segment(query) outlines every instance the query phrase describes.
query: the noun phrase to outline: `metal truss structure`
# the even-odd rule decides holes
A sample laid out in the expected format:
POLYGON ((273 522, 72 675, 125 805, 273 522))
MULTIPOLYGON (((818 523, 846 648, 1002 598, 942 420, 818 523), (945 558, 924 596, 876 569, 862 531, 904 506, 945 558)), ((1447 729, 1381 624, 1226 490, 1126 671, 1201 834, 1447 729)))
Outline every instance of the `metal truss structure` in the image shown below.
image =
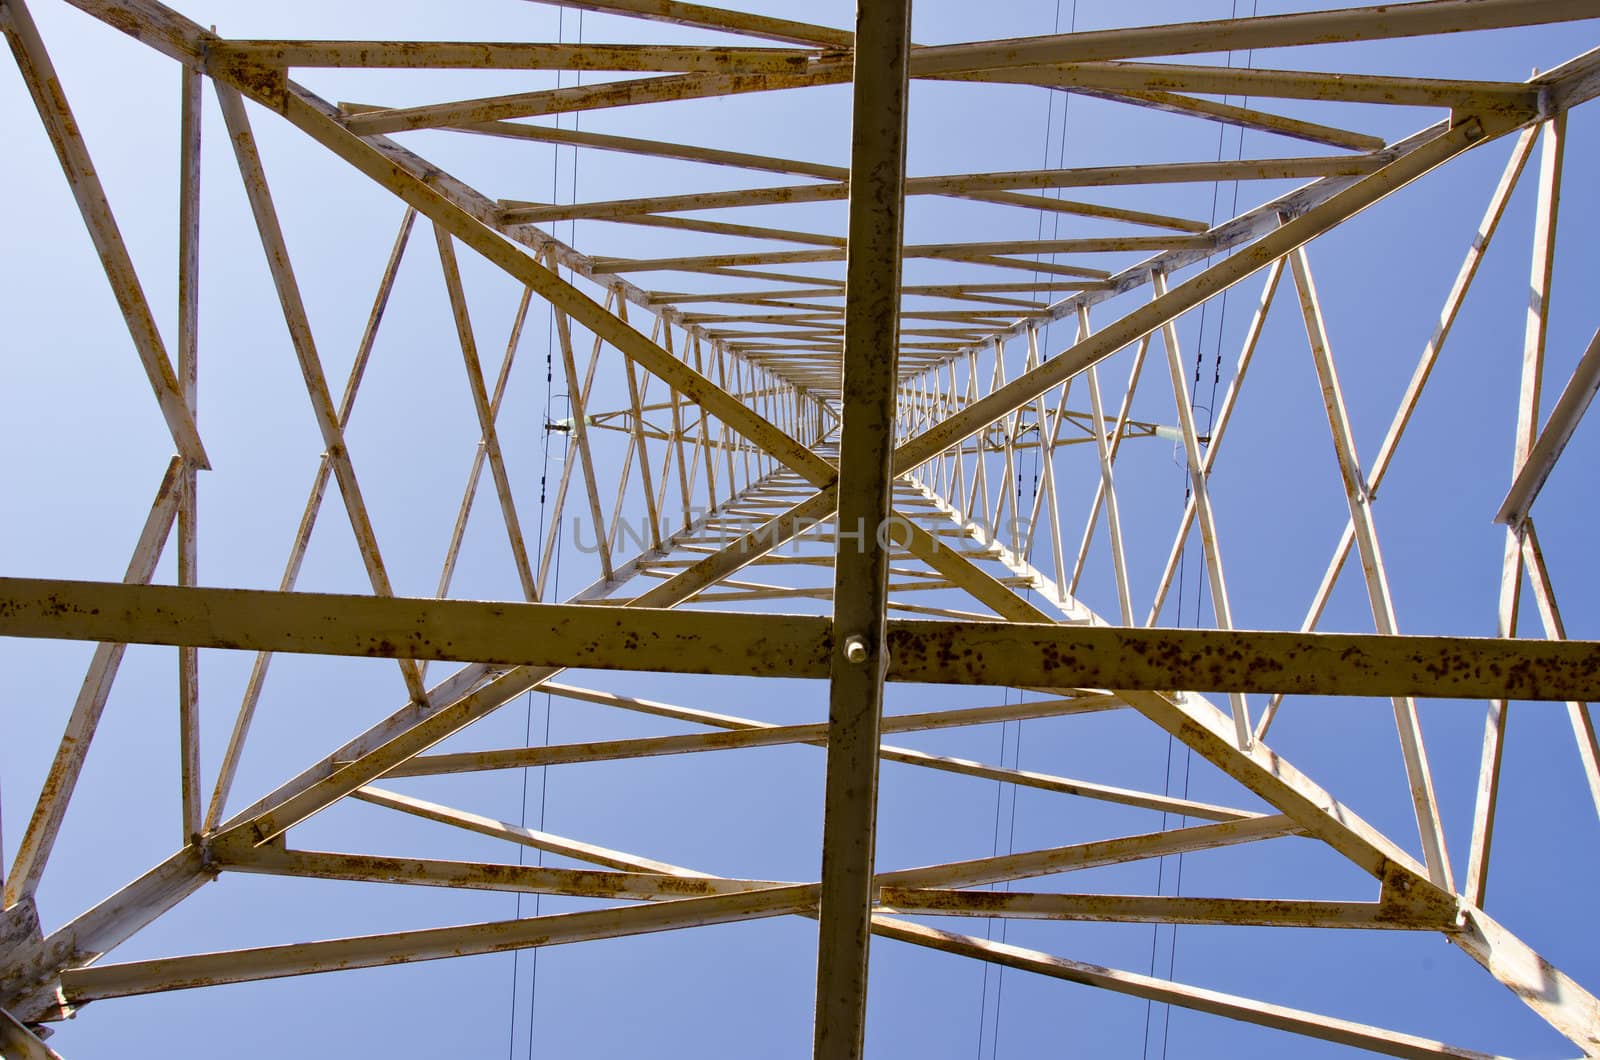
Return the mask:
POLYGON ((1483 1056, 1427 1038, 949 930, 947 917, 1433 931, 1468 955, 1587 1056, 1600 1056, 1600 1001, 1484 911, 1509 701, 1562 703, 1597 808, 1600 758, 1586 701, 1600 696, 1600 644, 1567 638, 1530 512, 1600 382, 1600 332, 1540 424, 1546 336, 1567 113, 1600 92, 1600 51, 1517 83, 1189 64, 1199 53, 1404 38, 1596 18, 1593 0, 1447 0, 935 46, 909 43, 909 0, 862 0, 855 32, 670 0, 585 0, 568 5, 744 39, 736 45, 241 40, 218 36, 156 0, 69 0, 182 67, 179 321, 170 356, 51 58, 24 0, 0 0, 0 22, 87 226, 176 449, 120 583, 0 578, 0 635, 97 643, 59 748, 5 877, 0 930, 0 1044, 7 1057, 49 1057, 48 1026, 98 999, 799 915, 817 921, 816 1056, 861 1055, 872 936, 1394 1056, 1483 1056), (1498 639, 1400 635, 1373 502, 1518 181, 1535 186, 1537 207, 1511 487, 1498 514, 1505 538, 1498 639), (324 448, 278 592, 198 586, 196 492, 210 464, 196 416, 200 115, 207 80, 215 91, 324 448), (798 882, 729 877, 516 825, 392 789, 403 778, 804 744, 827 750, 820 874, 798 882), (1305 327, 1344 498, 1343 529, 1302 629, 1236 630, 1209 482, 1270 307, 1289 288, 1305 327), (344 433, 402 256, 423 241, 441 264, 480 437, 434 598, 396 596, 344 433), (1381 447, 1359 455, 1307 244, 1466 152, 1510 153, 1381 447), (907 177, 907 87, 917 80, 1042 86, 1317 145, 1313 154, 907 177), (128 644, 177 646, 183 847, 81 917, 42 931, 34 898, 128 644), (124 961, 112 951, 219 875, 233 872, 613 899, 584 912, 124 961), (350 381, 336 394, 324 370, 252 125, 286 121, 405 206, 350 381), (873 858, 881 760, 1177 817, 1185 825, 920 867, 883 866, 873 858), (1245 808, 900 747, 895 734, 1110 712, 1141 717, 1236 783, 1245 808), (392 658, 405 688, 395 711, 241 806, 233 787, 274 652, 392 658), (849 168, 680 143, 582 132, 520 119, 849 83, 854 117, 849 168), (557 204, 490 198, 404 146, 413 130, 451 131, 511 150, 528 140, 782 178, 771 186, 557 204), (1284 695, 1370 696, 1390 701, 1414 834, 1387 836, 1270 748, 1284 695), (1071 871, 1281 838, 1324 845, 1371 878, 1359 901, 1074 892, 1071 871), (552 307, 570 442, 544 541, 529 534, 496 428, 525 317, 543 302, 552 307), (295 826, 350 799, 586 863, 573 868, 302 849, 295 826), (600 83, 401 108, 328 103, 288 76, 297 68, 616 71, 600 83), (565 668, 825 680, 827 720, 787 725, 570 683, 565 668), (1178 445, 1190 492, 1148 612, 1132 594, 1117 458, 1156 435, 1178 445), (572 744, 431 750, 530 690, 689 725, 694 731, 572 744), (1465 874, 1453 870, 1416 702, 1429 696, 1489 703, 1465 874), (1091 221, 1107 234, 1062 239, 915 244, 902 238, 907 202, 920 195, 1091 221), (1225 398, 1205 426, 1194 415, 1177 321, 1240 283, 1256 304, 1225 398), (1294 189, 1213 222, 1063 197, 1061 191, 1220 181, 1295 181, 1294 189), (359 545, 371 595, 296 593, 296 580, 331 481, 359 545), (473 501, 497 508, 515 566, 514 604, 449 599, 473 501), (202 762, 196 661, 202 648, 257 653, 224 756, 202 762), (497 379, 486 372, 457 255, 471 253, 526 290, 497 379), (1396 141, 1272 112, 1279 99, 1439 108, 1440 121, 1396 141), (553 234, 573 218, 715 240, 718 252, 662 257, 593 256, 553 234), (1003 705, 885 713, 886 681, 1042 691, 1003 705), (701 211, 847 201, 844 233, 701 219, 701 211), (559 603, 548 586, 564 510, 594 528, 592 583, 559 603), (1215 628, 1158 626, 1186 546, 1205 573, 1215 628), (1342 572, 1364 590, 1375 625, 1369 635, 1315 630, 1342 572), (1133 395, 1170 386, 1175 427, 1136 419, 1133 395), (1123 393, 1105 393, 1096 366, 1133 352, 1123 393), (1525 576, 1544 635, 1515 636, 1525 576), (175 536, 177 585, 151 584, 164 547, 175 536), (1085 567, 1109 557, 1104 603, 1092 605, 1085 567), (930 260, 960 279, 917 284, 901 273, 930 260), (684 290, 644 289, 630 277, 671 272, 684 290), (1066 890, 980 889, 1046 877, 1066 890), (1077 331, 1061 350, 1042 340, 1052 321, 1077 331), (1040 468, 1031 498, 1019 486, 1024 459, 1040 468), (1113 272, 1094 264, 1131 251, 1137 262, 1113 272))

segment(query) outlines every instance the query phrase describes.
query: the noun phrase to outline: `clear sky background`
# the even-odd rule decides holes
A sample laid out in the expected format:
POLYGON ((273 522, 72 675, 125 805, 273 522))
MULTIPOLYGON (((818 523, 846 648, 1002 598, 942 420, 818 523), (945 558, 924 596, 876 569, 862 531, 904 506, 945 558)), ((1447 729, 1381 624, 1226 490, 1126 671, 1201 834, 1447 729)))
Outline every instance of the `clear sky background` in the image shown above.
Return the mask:
MULTIPOLYGON (((794 917, 553 949, 97 1002, 51 1040, 64 1055, 535 1055, 808 1056, 815 925, 794 917)), ((54 157, 14 66, 0 60, 0 138, 6 152, 0 209, 1 554, 7 575, 119 579, 172 447, 54 157)), ((1493 634, 1503 530, 1490 522, 1509 483, 1537 162, 1515 195, 1375 509, 1404 633, 1493 634)), ((202 584, 274 589, 321 447, 209 85, 203 175, 200 425, 215 469, 201 477, 202 584)), ((1574 1051, 1461 952, 1434 935, 1209 928, 963 920, 942 927, 1519 1056, 1565 1057, 1574 1051)), ((824 755, 792 747, 392 783, 397 790, 709 872, 798 881, 817 878, 824 755)), ((1337 1056, 1349 1050, 1027 975, 882 941, 874 945, 868 1052, 875 1056, 1337 1056)), ((1286 277, 1212 482, 1238 626, 1297 629, 1347 512, 1302 324, 1286 277)), ((426 222, 415 233, 350 426, 350 446, 397 592, 431 595, 478 433, 426 222)), ((1310 246, 1361 457, 1375 453, 1511 147, 1509 138, 1469 153, 1310 246)), ((55 0, 31 4, 170 347, 175 341, 178 68, 173 63, 55 0)), ((1022 88, 914 84, 909 165, 912 175, 1318 153, 1311 145, 1103 103, 1022 88)), ((48 931, 169 855, 179 842, 174 650, 130 647, 39 899, 48 931)), ((1600 837, 1560 704, 1513 707, 1488 910, 1590 989, 1600 988, 1600 955, 1588 911, 1600 837)), ((116 951, 118 960, 506 918, 590 907, 581 900, 227 875, 116 951)), ((341 387, 403 207, 272 114, 249 110, 330 381, 341 387)), ((884 764, 878 864, 905 867, 1157 829, 1160 815, 884 764)), ((195 0, 181 10, 227 36, 711 42, 699 33, 517 2, 236 5, 195 0)), ((1128 710, 906 737, 909 747, 1255 808, 1258 801, 1128 710)), ((393 663, 279 657, 236 786, 235 810, 400 705, 393 663)), ((564 201, 788 183, 782 178, 424 131, 403 141, 491 196, 564 201)), ((581 128, 848 164, 848 86, 583 114, 581 128)), ((1388 703, 1300 697, 1287 701, 1269 743, 1407 849, 1418 850, 1388 703)), ((1141 893, 1373 899, 1373 881, 1311 840, 1281 841, 1035 881, 1027 887, 1141 893)), ((0 640, 0 818, 9 865, 92 649, 84 644, 0 640)), ((1520 80, 1600 44, 1600 22, 1513 31, 1231 56, 1233 64, 1520 80)), ((1547 413, 1597 323, 1600 218, 1593 195, 1599 110, 1571 114, 1544 398, 1547 413)), ((998 4, 918 3, 915 40, 938 43, 1327 6, 1274 0, 1185 3, 1019 0, 998 4)), ((1582 425, 1534 511, 1571 636, 1600 639, 1593 532, 1600 428, 1582 425)), ((565 438, 544 432, 546 411, 565 416, 560 364, 548 385, 549 312, 534 306, 500 423, 525 527, 540 526, 539 478, 559 473, 565 438)), ((1125 446, 1117 473, 1138 617, 1147 609, 1184 501, 1181 456, 1164 440, 1125 446)), ((352 802, 292 832, 297 847, 516 861, 510 845, 352 802)), ((783 723, 827 716, 821 683, 574 673, 570 681, 783 723)), ((680 732, 672 723, 537 696, 517 701, 447 744, 449 750, 680 732)), ((1485 705, 1437 700, 1421 710, 1455 870, 1464 873, 1485 705)), ((315 72, 300 79, 329 99, 402 105, 552 86, 553 73, 315 72)), ((1103 224, 923 197, 911 204, 907 242, 1101 234, 1103 224)), ((1217 353, 1226 389, 1260 277, 1180 321, 1185 365, 1201 357, 1205 407, 1217 353)), ((511 599, 518 590, 491 497, 483 496, 469 530, 454 596, 511 599)), ((493 377, 520 291, 469 251, 460 256, 485 369, 493 377)), ((308 591, 368 591, 336 494, 329 497, 299 585, 308 591)), ((212 651, 201 656, 207 782, 214 776, 251 660, 212 651)), ((1230 214, 1236 189, 1199 184, 1085 194, 1083 198, 1207 219, 1230 214)), ((1281 101, 1271 109, 1396 139, 1438 120, 1438 112, 1281 101)), ((693 253, 711 240, 581 222, 558 233, 594 255, 693 253)), ((1016 691, 895 686, 890 711, 1015 701, 1016 691)), ((1092 446, 1057 460, 1073 541, 1097 478, 1092 446)), ((1211 624, 1199 562, 1189 562, 1161 622, 1211 624)), ((842 232, 844 204, 810 204, 731 218, 842 232)), ((1175 422, 1158 342, 1133 407, 1136 419, 1175 422)), ((1346 573, 1322 628, 1371 631, 1363 587, 1346 573)), ((1080 595, 1107 616, 1116 604, 1102 529, 1080 595)), ((555 596, 569 596, 595 573, 567 536, 555 596)), ((627 397, 614 353, 601 371, 592 409, 620 409, 627 397)), ((849 4, 768 5, 772 12, 848 27, 849 4)), ((1100 369, 1108 406, 1121 399, 1129 353, 1100 369)), ((916 262, 910 282, 975 276, 936 262, 916 262)), ((1293 186, 1269 182, 1236 190, 1241 211, 1293 186)), ((1149 296, 1141 290, 1094 311, 1101 324, 1149 296)), ((614 476, 620 435, 601 438, 597 455, 614 476)), ((1072 342, 1060 324, 1046 336, 1052 353, 1072 342)), ((175 580, 170 548, 156 578, 175 580)))

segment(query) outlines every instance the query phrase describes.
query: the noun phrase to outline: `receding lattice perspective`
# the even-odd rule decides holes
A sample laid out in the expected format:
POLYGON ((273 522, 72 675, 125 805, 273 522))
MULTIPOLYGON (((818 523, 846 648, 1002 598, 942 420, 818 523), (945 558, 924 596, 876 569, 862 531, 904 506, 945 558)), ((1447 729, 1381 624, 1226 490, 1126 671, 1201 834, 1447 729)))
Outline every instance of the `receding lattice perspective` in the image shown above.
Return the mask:
POLYGON ((870 0, 737 11, 670 0, 251 6, 150 0, 0 0, 13 65, 0 78, 6 152, 4 526, 0 531, 1 1056, 217 1055, 1214 1056, 1600 1056, 1600 954, 1589 895, 1600 866, 1600 752, 1588 702, 1600 697, 1600 427, 1586 414, 1600 381, 1600 70, 1598 0, 1435 0, 1319 11, 1311 2, 1115 3, 870 0))

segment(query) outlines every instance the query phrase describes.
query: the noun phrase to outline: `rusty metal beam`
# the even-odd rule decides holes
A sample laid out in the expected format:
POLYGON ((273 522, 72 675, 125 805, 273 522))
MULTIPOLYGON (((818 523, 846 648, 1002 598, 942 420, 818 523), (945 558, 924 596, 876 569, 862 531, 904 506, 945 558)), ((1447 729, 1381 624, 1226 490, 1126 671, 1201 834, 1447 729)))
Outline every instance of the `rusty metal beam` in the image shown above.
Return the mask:
POLYGON ((1452 931, 1456 928, 1454 907, 1445 902, 1429 912, 1383 902, 1358 902, 1129 895, 886 887, 880 892, 880 904, 891 912, 919 915, 993 917, 1124 923, 1149 923, 1452 931))
POLYGON ((0 1009, 0 1055, 10 1060, 61 1060, 60 1056, 46 1045, 38 1035, 4 1009, 0 1009))
POLYGON ((919 49, 913 60, 913 75, 921 77, 970 70, 1156 56, 1163 56, 1388 39, 1549 23, 1594 17, 1594 8, 1584 0, 1423 0, 1419 2, 1343 8, 1258 17, 1190 22, 970 43, 919 49))
POLYGON ((891 511, 891 462, 895 441, 897 362, 908 96, 907 61, 910 45, 911 0, 862 0, 857 9, 852 115, 838 506, 834 580, 833 647, 829 661, 829 727, 822 844, 814 1053, 818 1060, 853 1060, 863 1053, 877 807, 879 740, 887 659, 885 652, 887 584, 891 544, 878 535, 891 511))
POLYGON ((695 73, 626 80, 404 108, 349 107, 348 129, 361 136, 465 125, 488 121, 632 106, 669 100, 699 99, 838 83, 849 79, 849 66, 836 63, 829 65, 819 64, 801 74, 773 74, 695 73))
POLYGON ((854 37, 849 31, 786 19, 677 0, 541 0, 577 9, 730 33, 764 39, 836 49, 852 47, 854 37))
POLYGON ((154 586, 0 578, 0 636, 62 636, 77 639, 392 658, 451 659, 509 665, 593 665, 648 670, 825 676, 830 634, 826 618, 552 604, 512 603, 154 586), (120 595, 130 589, 149 595, 120 595))
MULTIPOLYGON (((177 373, 190 416, 198 420, 198 379, 200 200, 202 129, 203 76, 197 68, 186 66, 181 69, 180 158, 177 373)), ((190 647, 179 651, 178 674, 181 819, 183 842, 192 842, 203 832, 198 654, 190 647)), ((177 517, 177 572, 179 585, 198 585, 198 525, 197 468, 185 465, 182 475, 182 491, 177 517)))
POLYGON ((377 855, 291 849, 271 844, 253 849, 248 856, 219 862, 223 870, 260 874, 509 892, 556 894, 589 898, 610 898, 657 901, 748 891, 783 885, 775 882, 617 870, 571 869, 539 866, 394 857, 377 855))
POLYGON ((1533 503, 1600 387, 1600 330, 1596 330, 1515 478, 1514 482, 1495 517, 1497 522, 1513 526, 1525 519, 1533 503))
MULTIPOLYGON (((562 666, 814 678, 829 677, 834 647, 844 648, 824 616, 668 610, 649 606, 607 607, 297 593, 0 577, 0 635, 372 657, 467 660, 503 666, 562 666)), ((1600 641, 1130 628, 1022 622, 887 620, 888 680, 1035 687, 1280 691, 1306 694, 1600 700, 1600 641)), ((686 576, 686 571, 651 592, 660 592, 686 576)))
POLYGON ((252 64, 279 67, 571 70, 646 72, 806 73, 816 53, 809 50, 759 47, 669 46, 630 44, 575 44, 498 41, 493 42, 269 39, 264 40, 234 39, 219 42, 209 50, 209 65, 252 64))
POLYGON ((101 964, 65 972, 62 978, 62 990, 70 1003, 79 1004, 96 999, 196 987, 490 953, 671 930, 796 913, 811 909, 816 899, 815 885, 791 885, 634 906, 431 929, 112 964, 101 964))
POLYGON ((1070 64, 1035 68, 1022 68, 963 76, 1066 88, 1084 87, 1120 91, 1172 90, 1213 95, 1309 99, 1423 107, 1445 107, 1476 113, 1504 110, 1514 113, 1538 109, 1538 88, 1525 83, 1470 81, 1252 68, 1246 69, 1175 64, 1115 62, 1070 64))
POLYGON ((1431 1060, 1446 1056, 1462 1060, 1495 1060, 1489 1054, 1453 1047, 1442 1042, 1207 989, 1059 957, 1005 943, 948 932, 891 917, 874 917, 874 932, 888 938, 1145 999, 1209 1013, 1394 1056, 1431 1060))

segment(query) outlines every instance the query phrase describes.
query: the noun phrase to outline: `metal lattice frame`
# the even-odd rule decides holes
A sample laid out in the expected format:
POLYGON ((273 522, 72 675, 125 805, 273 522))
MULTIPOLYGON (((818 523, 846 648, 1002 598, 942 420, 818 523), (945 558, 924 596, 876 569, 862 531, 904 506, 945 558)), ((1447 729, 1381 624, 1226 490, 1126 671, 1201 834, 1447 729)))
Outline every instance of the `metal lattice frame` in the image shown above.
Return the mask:
POLYGON ((1595 17, 1583 0, 1453 0, 934 47, 909 44, 909 2, 863 2, 855 32, 662 0, 588 0, 570 5, 751 37, 746 47, 226 40, 153 0, 70 0, 184 67, 180 303, 175 365, 157 328, 46 49, 22 0, 0 0, 0 21, 75 195, 176 448, 121 584, 4 578, 0 634, 99 642, 39 802, 6 879, 0 935, 0 1043, 18 1056, 53 1056, 34 1031, 94 999, 791 915, 819 919, 817 1056, 860 1055, 870 934, 1397 1056, 1481 1056, 1437 1041, 937 929, 908 918, 916 914, 1440 931, 1589 1056, 1600 1056, 1600 1002, 1483 912, 1508 699, 1563 700, 1598 808, 1600 763, 1586 701, 1600 695, 1600 645, 1567 640, 1529 510, 1600 381, 1600 332, 1541 428, 1538 416, 1566 113, 1600 92, 1600 54, 1593 52, 1522 84, 1184 65, 1185 54, 1493 29, 1595 17), (1537 216, 1512 487, 1499 514, 1506 540, 1499 640, 1399 636, 1371 504, 1513 190, 1536 154, 1537 216), (200 97, 213 83, 325 448, 278 593, 195 587, 195 485, 209 465, 195 418, 200 97), (378 787, 391 778, 801 743, 827 747, 826 811, 820 883, 730 879, 501 822, 378 787), (1234 632, 1208 482, 1269 306, 1286 281, 1298 297, 1348 503, 1348 522, 1300 632, 1234 632), (390 291, 419 219, 432 228, 481 434, 435 600, 395 598, 343 434, 390 291), (1379 452, 1358 457, 1306 248, 1310 241, 1466 151, 1509 140, 1512 153, 1379 452), (905 177, 906 98, 911 77, 1047 86, 1277 134, 1337 150, 1311 157, 905 177), (81 917, 42 935, 32 901, 127 643, 179 646, 184 848, 81 917), (100 959, 222 871, 620 898, 639 904, 493 923, 122 963, 100 959), (407 205, 351 378, 337 401, 322 368, 251 128, 247 98, 293 125, 407 205), (873 861, 878 762, 887 760, 1189 817, 1205 823, 972 861, 882 871, 873 861), (1105 711, 1135 710, 1268 803, 1266 813, 898 748, 892 733, 1105 711), (556 205, 489 199, 387 137, 419 128, 686 160, 805 179, 787 186, 556 205), (227 812, 234 777, 274 651, 396 658, 407 699, 392 715, 242 809, 227 812), (553 509, 586 508, 596 541, 597 580, 562 604, 546 601, 556 537, 528 539, 495 429, 522 322, 535 298, 552 305, 573 418, 553 509), (517 118, 853 81, 854 126, 850 168, 520 123, 517 118), (984 884, 1290 835, 1322 841, 1379 882, 1375 902, 976 891, 984 884), (1420 862, 1270 750, 1265 740, 1286 692, 1390 697, 1420 841, 1420 862), (348 797, 598 865, 584 870, 298 850, 285 841, 293 826, 348 797), (286 77, 290 67, 585 69, 650 75, 587 86, 412 107, 332 106, 286 77), (1130 590, 1114 472, 1123 441, 1160 433, 1179 442, 1193 487, 1151 609, 1140 615, 1130 590), (827 679, 828 722, 780 725, 561 682, 568 667, 827 679), (431 754, 430 747, 532 689, 705 726, 691 735, 431 754), (1453 879, 1415 698, 1478 697, 1490 703, 1467 874, 1453 879), (1120 234, 1060 240, 903 244, 902 211, 917 194, 1101 218, 1120 234), (1262 286, 1227 396, 1203 436, 1186 398, 1176 319, 1246 280, 1262 286), (1048 189, 1287 177, 1310 183, 1218 224, 1040 195, 1048 189), (526 604, 445 600, 486 464, 526 604), (1225 94, 1446 108, 1449 118, 1397 142, 1205 98, 1225 94), (203 784, 194 660, 202 647, 260 653, 209 794, 203 784), (330 478, 359 541, 372 596, 323 596, 292 591, 330 478), (549 233, 575 217, 704 233, 729 239, 729 253, 648 260, 590 257, 549 233), (456 254, 470 248, 527 289, 497 379, 485 377, 456 254), (886 680, 1049 689, 1024 703, 884 716, 886 680), (704 209, 849 200, 845 236, 696 219, 704 209), (1179 558, 1196 525, 1217 628, 1156 629, 1179 558), (1313 632, 1353 548, 1376 623, 1372 636, 1313 632), (1178 425, 1167 429, 1129 415, 1147 352, 1169 369, 1178 425), (1103 510, 1117 589, 1105 618, 1076 595, 1103 510), (1100 478, 1089 506, 1057 492, 1056 462, 1092 442, 1100 478), (902 258, 967 262, 980 282, 901 285, 902 258), (679 604, 831 600, 832 616, 680 609, 679 604), (629 408, 602 411, 587 404, 602 361, 625 370, 629 408), (1113 410, 1095 366, 1135 344, 1133 377, 1113 410), (1546 640, 1514 639, 1523 575, 1528 573, 1546 640), (678 293, 643 290, 625 277, 662 271, 719 282, 678 293), (1024 512, 1015 462, 1036 451, 1044 487, 1024 512), (917 592, 959 589, 987 613, 918 604, 917 592), (606 430, 627 438, 620 468, 594 459, 591 437, 606 430), (1089 320, 1094 306, 1145 289, 1150 299, 1115 320, 1089 320), (176 525, 178 586, 149 584, 176 525), (1114 274, 1092 266, 1095 253, 1148 250, 1149 257, 1114 274), (1040 333, 1053 320, 1076 325, 1077 340, 1052 356, 1040 333), (429 687, 430 660, 466 663, 429 687))

